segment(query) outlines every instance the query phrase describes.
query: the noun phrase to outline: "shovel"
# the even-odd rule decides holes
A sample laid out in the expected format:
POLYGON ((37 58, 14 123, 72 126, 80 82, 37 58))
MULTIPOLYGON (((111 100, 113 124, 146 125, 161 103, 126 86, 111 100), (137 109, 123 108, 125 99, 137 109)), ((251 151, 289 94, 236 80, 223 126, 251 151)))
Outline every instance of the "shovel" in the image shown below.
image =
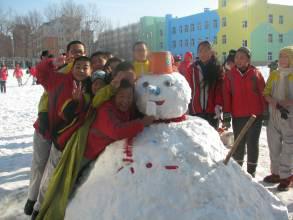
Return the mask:
POLYGON ((227 165, 232 155, 233 155, 237 148, 239 144, 253 123, 255 121, 256 117, 255 115, 252 115, 246 123, 244 127, 241 130, 235 141, 232 146, 231 150, 228 153, 225 159, 224 160, 224 164, 227 165))

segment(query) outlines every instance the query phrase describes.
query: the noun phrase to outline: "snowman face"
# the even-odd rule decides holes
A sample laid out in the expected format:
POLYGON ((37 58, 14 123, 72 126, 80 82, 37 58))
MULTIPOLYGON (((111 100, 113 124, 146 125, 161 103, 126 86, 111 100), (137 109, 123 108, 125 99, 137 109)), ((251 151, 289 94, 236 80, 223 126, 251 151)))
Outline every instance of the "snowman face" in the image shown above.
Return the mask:
POLYGON ((150 102, 154 108, 155 106, 155 115, 157 119, 169 119, 179 117, 186 113, 191 97, 191 90, 186 80, 180 73, 175 72, 171 74, 151 75, 145 75, 140 78, 137 82, 135 88, 136 103, 140 112, 147 115, 147 109, 150 102))

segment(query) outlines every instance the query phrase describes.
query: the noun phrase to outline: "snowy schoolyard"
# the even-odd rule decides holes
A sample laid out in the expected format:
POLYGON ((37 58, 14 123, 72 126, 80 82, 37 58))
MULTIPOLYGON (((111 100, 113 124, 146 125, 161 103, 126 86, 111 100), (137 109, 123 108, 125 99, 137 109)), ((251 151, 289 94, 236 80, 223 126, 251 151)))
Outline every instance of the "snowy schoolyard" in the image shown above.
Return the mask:
MULTIPOLYGON (((18 220, 30 218, 23 214, 23 209, 27 194, 27 190, 29 182, 30 166, 32 155, 32 138, 34 130, 32 125, 36 118, 37 114, 37 108, 38 102, 43 90, 41 86, 32 86, 32 80, 30 77, 27 81, 28 75, 25 74, 23 82, 28 83, 22 87, 18 87, 16 79, 12 77, 12 71, 9 71, 9 75, 7 85, 7 94, 0 93, 0 220, 5 219, 18 220)), ((260 151, 259 164, 256 175, 256 180, 262 184, 263 177, 269 174, 269 159, 266 135, 266 128, 263 127, 260 140, 260 151)), ((293 188, 288 192, 276 192, 276 185, 265 185, 265 187, 277 196, 288 208, 291 220, 293 220, 293 188)), ((267 71, 266 71, 265 78, 267 78, 267 71)))

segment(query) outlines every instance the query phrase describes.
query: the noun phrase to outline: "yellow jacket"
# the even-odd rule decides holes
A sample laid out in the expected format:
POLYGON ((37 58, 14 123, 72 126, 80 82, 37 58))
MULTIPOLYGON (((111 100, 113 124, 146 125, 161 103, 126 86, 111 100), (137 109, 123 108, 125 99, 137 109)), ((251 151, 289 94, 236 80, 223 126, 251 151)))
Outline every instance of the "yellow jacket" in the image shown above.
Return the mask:
POLYGON ((138 78, 143 74, 149 74, 149 71, 150 65, 148 60, 147 60, 143 62, 134 61, 133 63, 136 75, 137 79, 138 78))

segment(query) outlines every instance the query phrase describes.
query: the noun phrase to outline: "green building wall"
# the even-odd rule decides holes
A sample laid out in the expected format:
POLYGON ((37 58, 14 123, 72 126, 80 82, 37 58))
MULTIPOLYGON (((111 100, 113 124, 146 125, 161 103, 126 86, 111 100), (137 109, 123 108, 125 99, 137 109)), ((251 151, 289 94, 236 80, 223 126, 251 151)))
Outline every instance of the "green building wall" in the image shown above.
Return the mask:
POLYGON ((166 32, 165 27, 165 17, 153 17, 148 16, 140 18, 139 27, 140 27, 139 34, 139 40, 145 41, 148 45, 148 46, 151 51, 155 51, 166 50, 165 36, 166 32))

